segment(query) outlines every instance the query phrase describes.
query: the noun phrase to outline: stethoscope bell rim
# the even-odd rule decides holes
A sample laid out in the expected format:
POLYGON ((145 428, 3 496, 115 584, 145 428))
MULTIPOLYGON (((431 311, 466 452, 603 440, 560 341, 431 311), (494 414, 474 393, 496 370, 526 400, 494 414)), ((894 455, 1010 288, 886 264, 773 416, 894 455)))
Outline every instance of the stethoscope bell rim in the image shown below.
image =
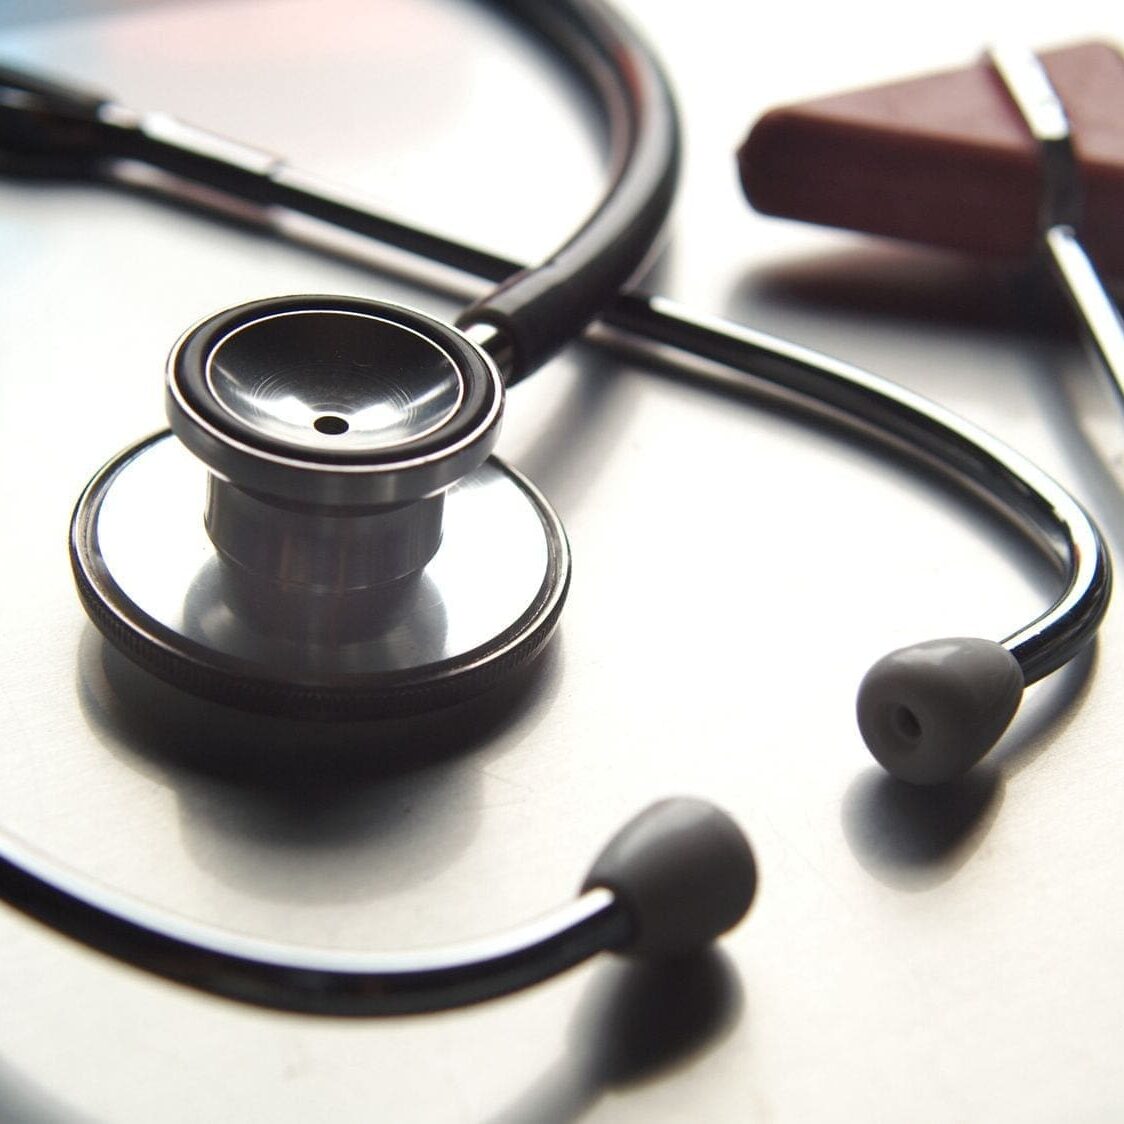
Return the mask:
POLYGON ((571 557, 560 520, 540 493, 518 473, 490 455, 502 411, 503 385, 488 355, 454 329, 396 305, 334 297, 290 297, 244 305, 201 322, 180 340, 168 361, 168 403, 174 434, 165 430, 123 451, 94 477, 77 503, 71 526, 71 562, 82 603, 102 634, 136 664, 183 690, 244 709, 317 720, 399 717, 451 705, 492 687, 534 659, 553 633, 568 588, 571 557), (353 334, 321 363, 302 354, 337 316, 353 334), (214 355, 257 326, 267 326, 255 346, 216 376, 214 355), (325 432, 315 423, 324 416, 356 421, 339 432, 325 432), (426 371, 419 380, 402 364, 419 356, 426 371))
POLYGON ((205 318, 183 334, 168 359, 166 403, 170 426, 177 437, 217 475, 238 483, 240 487, 295 502, 372 505, 408 502, 442 490, 483 462, 497 440, 503 405, 503 381, 490 356, 461 332, 417 310, 388 302, 336 295, 292 295, 248 302, 205 318), (393 435, 383 430, 364 442, 355 418, 381 410, 407 422, 393 435), (445 410, 434 418, 424 412, 436 391, 445 391, 445 410), (374 368, 371 355, 384 359, 387 369, 374 368), (374 403, 355 408, 365 391, 374 403), (293 409, 306 415, 293 420, 293 409))

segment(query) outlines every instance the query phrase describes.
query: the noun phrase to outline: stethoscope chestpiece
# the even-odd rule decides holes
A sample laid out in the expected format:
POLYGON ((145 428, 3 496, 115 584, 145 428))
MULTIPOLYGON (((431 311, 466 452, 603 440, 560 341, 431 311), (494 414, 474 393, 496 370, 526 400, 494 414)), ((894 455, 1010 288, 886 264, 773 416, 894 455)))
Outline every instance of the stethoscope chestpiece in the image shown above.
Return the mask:
POLYGON ((72 522, 71 556, 82 601, 101 631, 133 660, 179 687, 239 707, 322 719, 397 716, 451 704, 491 686, 539 653, 554 628, 569 582, 569 552, 559 518, 529 482, 490 454, 498 436, 505 388, 491 357, 466 335, 422 313, 387 303, 336 296, 292 296, 247 303, 201 321, 180 339, 169 358, 166 399, 171 428, 123 452, 99 472, 80 499, 72 522))

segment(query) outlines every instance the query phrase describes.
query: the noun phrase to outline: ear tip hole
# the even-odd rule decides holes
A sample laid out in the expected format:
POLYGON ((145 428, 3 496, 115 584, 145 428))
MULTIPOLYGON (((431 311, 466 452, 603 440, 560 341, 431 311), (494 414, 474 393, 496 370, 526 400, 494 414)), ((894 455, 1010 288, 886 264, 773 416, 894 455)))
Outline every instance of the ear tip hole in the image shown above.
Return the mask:
POLYGON ((894 708, 892 716, 892 723, 896 732, 902 737, 910 742, 918 742, 922 735, 922 725, 915 712, 908 705, 900 704, 894 708))

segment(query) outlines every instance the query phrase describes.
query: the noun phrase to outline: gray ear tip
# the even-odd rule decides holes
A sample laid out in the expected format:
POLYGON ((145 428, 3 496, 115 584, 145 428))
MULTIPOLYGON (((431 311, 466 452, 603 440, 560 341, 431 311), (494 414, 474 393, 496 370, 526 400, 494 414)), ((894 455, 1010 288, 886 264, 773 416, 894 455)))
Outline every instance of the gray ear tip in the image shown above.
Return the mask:
POLYGON ((965 773, 995 744, 1013 717, 1021 699, 1024 684, 1021 668, 1013 655, 1001 645, 990 640, 960 637, 924 642, 891 653, 872 666, 860 686, 856 709, 860 730, 874 757, 894 776, 914 784, 943 783, 965 773))
POLYGON ((655 803, 623 827, 598 856, 582 889, 603 886, 613 890, 633 922, 633 938, 623 951, 650 956, 681 956, 702 948, 742 920, 753 899, 757 885, 756 863, 747 839, 733 819, 714 805, 700 799, 679 797, 655 803))

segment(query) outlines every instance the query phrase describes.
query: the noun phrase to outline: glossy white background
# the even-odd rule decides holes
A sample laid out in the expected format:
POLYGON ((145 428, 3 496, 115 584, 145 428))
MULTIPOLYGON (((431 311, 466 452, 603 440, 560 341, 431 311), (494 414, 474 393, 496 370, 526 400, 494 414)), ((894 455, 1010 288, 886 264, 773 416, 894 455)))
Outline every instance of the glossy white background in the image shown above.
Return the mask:
MULTIPOLYGON (((752 835, 763 875, 758 904, 716 957, 679 980, 646 976, 605 958, 537 990, 469 1011, 390 1022, 321 1021, 245 1009, 142 976, 0 910, 0 1116, 16 1120, 775 1121, 1111 1120, 1121 1113, 1124 952, 1120 903, 1123 774, 1118 729, 1124 634, 1114 606, 1095 652, 1030 693, 1014 726, 975 778, 942 794, 905 792, 877 772, 853 726, 853 693, 867 665, 891 647, 943 634, 1005 635, 1034 615, 1055 587, 1043 564, 978 511, 907 471, 776 408, 575 348, 511 394, 501 450, 553 500, 570 530, 576 575, 558 639, 523 693, 404 729, 329 732, 247 722, 145 695, 105 651, 73 595, 64 539, 71 508, 87 478, 118 449, 162 424, 162 359, 182 329, 220 306, 277 292, 334 291, 389 297, 452 315, 456 301, 193 214, 100 187, 0 183, 0 502, 3 647, 0 651, 0 824, 73 867, 186 915, 252 933, 341 947, 406 948, 489 932, 543 911, 572 891, 608 834, 653 798, 684 791, 720 801, 752 835)), ((1027 452, 1087 500, 1117 552, 1124 544, 1124 423, 1064 327, 1025 319, 1010 276, 995 267, 753 216, 739 196, 731 151, 767 105, 967 61, 999 33, 1045 45, 1124 32, 1117 8, 1100 0, 1031 13, 1016 3, 770 7, 630 2, 666 62, 684 109, 688 151, 682 190, 654 289, 828 351, 928 393, 1027 452)), ((146 5, 9 4, 0 8, 0 51, 254 143, 369 194, 394 212, 518 258, 544 255, 596 198, 601 157, 584 105, 546 62, 481 6, 444 0, 234 0, 146 5)))

